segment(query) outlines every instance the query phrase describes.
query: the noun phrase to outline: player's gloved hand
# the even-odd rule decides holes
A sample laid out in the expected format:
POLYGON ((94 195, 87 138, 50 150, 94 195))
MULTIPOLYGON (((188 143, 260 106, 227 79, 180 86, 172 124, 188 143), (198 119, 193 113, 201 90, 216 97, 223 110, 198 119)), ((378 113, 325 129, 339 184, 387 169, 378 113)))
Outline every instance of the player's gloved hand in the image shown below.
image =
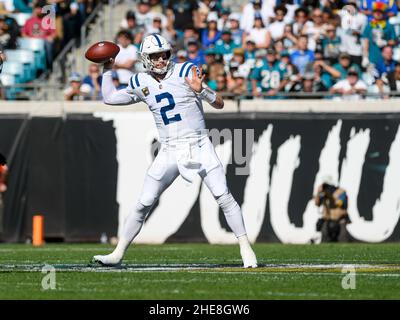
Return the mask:
POLYGON ((362 63, 361 63, 363 68, 367 68, 370 63, 369 58, 366 56, 365 55, 362 59, 362 63))
POLYGON ((191 81, 188 77, 185 77, 185 80, 189 85, 196 93, 200 93, 202 91, 203 87, 203 85, 202 84, 205 77, 206 76, 202 74, 202 68, 199 69, 199 74, 197 71, 197 67, 193 66, 191 69, 192 73, 192 77, 191 81))

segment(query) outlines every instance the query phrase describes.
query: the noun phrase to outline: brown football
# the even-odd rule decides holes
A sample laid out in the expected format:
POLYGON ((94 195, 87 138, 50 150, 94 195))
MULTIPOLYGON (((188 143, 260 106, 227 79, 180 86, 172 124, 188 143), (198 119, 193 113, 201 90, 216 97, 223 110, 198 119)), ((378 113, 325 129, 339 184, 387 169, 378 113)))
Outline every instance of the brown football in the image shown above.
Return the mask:
POLYGON ((102 41, 92 45, 86 52, 85 55, 86 59, 87 59, 95 63, 103 63, 107 62, 111 58, 115 58, 119 52, 120 50, 119 46, 112 42, 106 41, 102 41))

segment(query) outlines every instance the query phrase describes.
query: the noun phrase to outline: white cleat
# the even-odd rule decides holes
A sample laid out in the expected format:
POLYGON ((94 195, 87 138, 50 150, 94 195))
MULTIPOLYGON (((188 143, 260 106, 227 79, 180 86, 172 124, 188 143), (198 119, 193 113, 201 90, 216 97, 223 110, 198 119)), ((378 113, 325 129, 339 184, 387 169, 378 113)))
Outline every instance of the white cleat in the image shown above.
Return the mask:
POLYGON ((249 249, 241 250, 241 254, 243 262, 243 268, 257 268, 257 260, 256 256, 254 252, 251 248, 247 248, 249 249))
POLYGON ((102 266, 105 266, 116 267, 120 266, 122 260, 111 253, 112 254, 106 255, 97 255, 92 258, 92 263, 99 264, 102 266))

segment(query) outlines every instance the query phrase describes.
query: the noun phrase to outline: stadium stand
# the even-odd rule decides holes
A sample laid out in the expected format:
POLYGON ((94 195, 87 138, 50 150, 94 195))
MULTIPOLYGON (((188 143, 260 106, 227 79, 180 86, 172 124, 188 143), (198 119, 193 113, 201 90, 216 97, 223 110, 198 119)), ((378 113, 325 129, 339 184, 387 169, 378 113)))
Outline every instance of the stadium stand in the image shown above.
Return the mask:
MULTIPOLYGON (((12 56, 6 63, 15 62, 3 70, 17 83, 28 83, 44 73, 40 79, 58 87, 59 93, 58 97, 62 97, 70 76, 74 71, 86 76, 89 63, 83 59, 84 50, 91 43, 101 40, 111 40, 117 42, 116 36, 122 29, 131 33, 134 45, 138 48, 142 38, 147 34, 158 32, 173 43, 179 61, 189 60, 200 65, 206 73, 208 85, 215 89, 223 76, 227 85, 222 87, 228 98, 241 99, 251 99, 258 98, 269 99, 302 97, 324 99, 338 98, 345 99, 360 99, 393 98, 399 96, 400 85, 397 65, 400 61, 400 24, 399 1, 374 0, 362 1, 353 0, 323 1, 301 0, 259 0, 239 1, 235 0, 199 1, 181 1, 155 0, 110 1, 111 5, 105 0, 97 11, 92 1, 73 1, 59 2, 55 5, 57 34, 53 49, 59 54, 55 70, 48 56, 50 50, 45 39, 34 39, 18 36, 15 40, 15 46, 6 50, 30 50, 35 56, 27 63, 27 54, 7 51, 12 56), (350 68, 358 69, 358 81, 368 87, 363 94, 354 94, 353 88, 339 91, 331 88, 337 83, 345 79, 350 68), (63 32, 63 28, 81 30, 74 33, 76 44, 66 43, 62 38, 63 34, 69 39, 71 32, 63 32), (242 48, 244 59, 235 59, 234 50, 242 48), (23 64, 23 74, 16 73, 15 63, 23 64), (343 67, 340 61, 345 54, 351 63, 343 67), (207 63, 207 56, 213 55, 212 63, 207 63)), ((9 31, 11 25, 17 23, 22 31, 33 13, 19 12, 9 12, 5 15, 9 31)), ((143 71, 141 63, 137 61, 130 71, 135 72, 143 71)), ((6 98, 15 99, 15 88, 8 88, 6 98)), ((100 95, 88 95, 87 99, 101 99, 100 95)), ((0 32, 0 49, 3 38, 0 32)), ((32 8, 39 1, 33 1, 32 8)))

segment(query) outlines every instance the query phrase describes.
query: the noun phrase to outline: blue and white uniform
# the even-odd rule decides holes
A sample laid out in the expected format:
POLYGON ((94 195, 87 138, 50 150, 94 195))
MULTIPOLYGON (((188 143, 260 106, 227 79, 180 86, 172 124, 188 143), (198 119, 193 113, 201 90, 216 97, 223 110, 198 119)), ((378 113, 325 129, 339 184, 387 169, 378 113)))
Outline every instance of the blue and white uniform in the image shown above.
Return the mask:
POLYGON ((159 190, 155 196, 159 196, 163 190, 171 184, 179 174, 186 180, 191 182, 196 174, 200 174, 215 197, 219 196, 228 191, 224 171, 206 131, 202 102, 198 95, 193 91, 185 80, 185 76, 191 79, 193 64, 189 62, 173 63, 163 80, 158 81, 150 73, 137 73, 131 77, 127 88, 116 91, 113 85, 110 71, 106 71, 103 75, 102 87, 104 102, 111 105, 125 105, 140 102, 146 103, 153 115, 158 131, 162 148, 146 174, 153 179, 145 179, 150 181, 154 180, 158 181, 154 188, 149 187, 152 183, 146 183, 143 190, 145 205, 149 205, 153 201, 152 190, 159 190), (214 168, 219 168, 215 179, 206 176, 214 168))
POLYGON ((93 261, 106 265, 116 265, 121 262, 126 251, 132 241, 140 231, 147 215, 156 201, 168 186, 180 175, 186 180, 191 182, 196 174, 200 176, 210 190, 224 214, 230 227, 238 239, 244 267, 257 267, 257 260, 248 240, 240 207, 229 191, 223 167, 206 132, 201 96, 213 103, 214 99, 208 99, 206 95, 197 95, 186 81, 185 76, 191 80, 193 64, 189 62, 174 64, 171 60, 171 46, 164 38, 157 34, 153 34, 146 37, 141 44, 140 51, 141 59, 148 73, 139 73, 132 76, 127 88, 117 91, 112 81, 111 69, 103 73, 102 94, 105 103, 111 105, 126 105, 136 103, 141 101, 147 104, 152 113, 159 133, 161 148, 147 172, 142 191, 138 201, 125 221, 117 247, 111 254, 94 256, 93 261), (157 68, 150 55, 167 52, 168 61, 163 68, 157 68), (166 75, 161 80, 157 80, 152 74, 166 75))

